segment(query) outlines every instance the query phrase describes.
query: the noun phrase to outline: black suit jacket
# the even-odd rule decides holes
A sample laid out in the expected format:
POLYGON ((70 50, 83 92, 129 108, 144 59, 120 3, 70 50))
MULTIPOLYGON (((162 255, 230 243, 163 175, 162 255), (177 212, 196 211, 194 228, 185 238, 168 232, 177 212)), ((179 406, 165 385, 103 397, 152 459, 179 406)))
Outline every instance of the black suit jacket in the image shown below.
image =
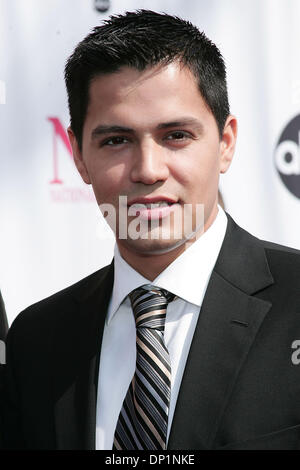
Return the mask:
MULTIPOLYGON (((300 449, 300 366, 292 362, 292 343, 300 337, 300 252, 259 240, 242 229, 228 216, 227 232, 207 289, 191 346, 177 402, 168 445, 170 449, 300 449)), ((94 449, 95 443, 97 383, 101 342, 105 318, 114 278, 113 263, 74 285, 28 308, 17 317, 10 330, 7 341, 6 420, 7 447, 38 449, 94 449)))

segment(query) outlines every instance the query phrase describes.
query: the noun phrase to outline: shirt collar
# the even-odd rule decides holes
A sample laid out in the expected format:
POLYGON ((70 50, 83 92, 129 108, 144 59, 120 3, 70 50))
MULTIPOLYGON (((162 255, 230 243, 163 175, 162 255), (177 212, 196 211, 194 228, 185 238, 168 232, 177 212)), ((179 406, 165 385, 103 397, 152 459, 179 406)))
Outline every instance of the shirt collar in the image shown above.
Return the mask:
POLYGON ((227 226, 227 218, 223 209, 218 205, 218 213, 212 225, 192 244, 161 273, 151 282, 136 271, 121 257, 117 244, 115 245, 114 256, 114 283, 107 316, 107 323, 109 323, 121 304, 132 290, 144 284, 151 284, 168 290, 184 300, 200 307, 214 266, 220 251, 224 238, 227 226))

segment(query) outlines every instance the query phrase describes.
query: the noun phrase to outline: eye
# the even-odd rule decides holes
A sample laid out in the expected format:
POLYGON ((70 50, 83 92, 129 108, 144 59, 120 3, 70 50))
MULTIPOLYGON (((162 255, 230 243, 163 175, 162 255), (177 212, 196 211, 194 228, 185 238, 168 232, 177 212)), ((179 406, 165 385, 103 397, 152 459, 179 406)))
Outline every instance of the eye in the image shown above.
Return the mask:
POLYGON ((192 136, 188 133, 183 131, 175 131, 166 136, 166 140, 182 141, 187 139, 191 137, 192 136))
POLYGON ((187 146, 191 143, 191 141, 195 139, 194 135, 187 131, 178 130, 174 130, 166 135, 163 140, 165 141, 170 148, 179 149, 183 148, 187 146))
POLYGON ((124 136, 113 136, 101 142, 101 146, 116 146, 121 145, 128 142, 128 139, 124 136))

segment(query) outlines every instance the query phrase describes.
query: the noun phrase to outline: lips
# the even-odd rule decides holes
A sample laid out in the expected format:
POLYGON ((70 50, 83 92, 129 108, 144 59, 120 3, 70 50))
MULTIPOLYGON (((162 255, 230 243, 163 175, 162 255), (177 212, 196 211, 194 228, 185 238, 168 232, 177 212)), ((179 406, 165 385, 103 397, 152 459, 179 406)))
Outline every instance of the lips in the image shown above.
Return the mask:
POLYGON ((177 202, 175 199, 164 196, 156 196, 154 197, 142 197, 136 198, 128 202, 128 207, 131 207, 132 205, 139 204, 145 205, 154 204, 159 204, 166 203, 169 205, 171 205, 177 202))
POLYGON ((129 215, 133 215, 138 216, 142 220, 155 220, 162 219, 170 215, 173 210, 177 204, 176 200, 160 196, 149 198, 140 198, 132 200, 128 203, 129 211, 129 215))
POLYGON ((143 204, 141 203, 135 203, 130 206, 132 208, 139 209, 143 209, 146 207, 147 209, 151 209, 161 207, 167 207, 171 205, 173 205, 172 204, 165 201, 158 201, 160 202, 152 203, 143 204))

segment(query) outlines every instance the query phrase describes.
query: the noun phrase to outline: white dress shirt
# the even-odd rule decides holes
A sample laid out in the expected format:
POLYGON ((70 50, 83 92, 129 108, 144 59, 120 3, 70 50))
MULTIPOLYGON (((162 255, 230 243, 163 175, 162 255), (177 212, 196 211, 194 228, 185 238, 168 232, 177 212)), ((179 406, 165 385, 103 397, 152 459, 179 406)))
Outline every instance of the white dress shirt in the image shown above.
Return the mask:
POLYGON ((187 358, 201 306, 211 274, 219 253, 225 235, 227 224, 227 218, 222 208, 218 205, 218 213, 212 225, 153 281, 149 281, 127 264, 120 254, 116 244, 114 256, 114 283, 103 334, 100 362, 98 384, 96 428, 96 450, 108 450, 112 449, 115 430, 118 418, 126 393, 135 371, 136 351, 136 331, 135 322, 128 294, 136 288, 144 284, 151 284, 168 290, 178 297, 169 304, 167 310, 164 336, 166 345, 169 352, 172 372, 171 379, 171 394, 168 424, 168 437, 169 435, 178 394, 187 358))

